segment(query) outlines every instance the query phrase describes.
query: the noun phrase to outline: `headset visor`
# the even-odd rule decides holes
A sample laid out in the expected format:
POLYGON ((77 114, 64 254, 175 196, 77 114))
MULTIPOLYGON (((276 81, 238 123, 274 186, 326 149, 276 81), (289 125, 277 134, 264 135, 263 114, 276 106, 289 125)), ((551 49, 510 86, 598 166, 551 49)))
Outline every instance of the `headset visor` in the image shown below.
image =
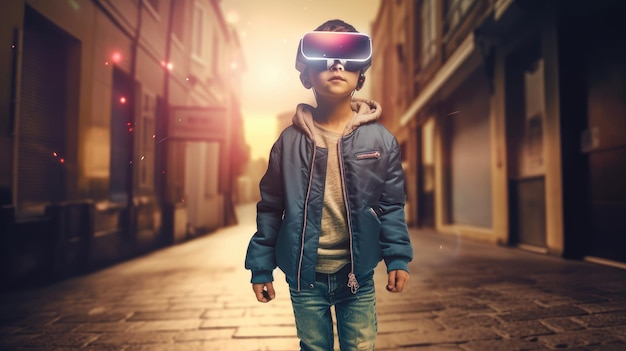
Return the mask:
POLYGON ((305 59, 310 60, 342 60, 364 62, 371 59, 372 51, 372 46, 370 37, 364 33, 342 32, 335 32, 318 31, 306 33, 302 39, 301 52, 305 59))

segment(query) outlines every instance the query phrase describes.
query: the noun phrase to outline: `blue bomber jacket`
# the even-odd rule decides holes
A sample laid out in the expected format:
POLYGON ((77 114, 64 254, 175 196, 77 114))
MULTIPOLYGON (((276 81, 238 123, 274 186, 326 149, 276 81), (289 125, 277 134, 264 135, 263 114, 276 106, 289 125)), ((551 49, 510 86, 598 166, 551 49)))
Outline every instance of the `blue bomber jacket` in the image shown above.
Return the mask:
MULTIPOLYGON (((266 283, 273 280, 273 271, 277 266, 284 272, 289 285, 298 290, 312 286, 314 282, 322 214, 326 170, 327 150, 316 145, 313 129, 312 106, 300 103, 293 118, 293 124, 283 131, 270 152, 268 168, 260 183, 261 200, 257 203, 257 231, 250 240, 244 266, 252 272, 252 283, 266 283)), ((375 101, 354 98, 351 105, 355 113, 338 144, 339 164, 348 224, 351 267, 350 280, 356 293, 359 278, 370 274, 380 261, 384 259, 388 271, 400 269, 408 271, 408 263, 412 260, 413 254, 404 214, 405 195, 404 178, 398 142, 394 136, 377 121, 381 114, 381 106, 375 101)))

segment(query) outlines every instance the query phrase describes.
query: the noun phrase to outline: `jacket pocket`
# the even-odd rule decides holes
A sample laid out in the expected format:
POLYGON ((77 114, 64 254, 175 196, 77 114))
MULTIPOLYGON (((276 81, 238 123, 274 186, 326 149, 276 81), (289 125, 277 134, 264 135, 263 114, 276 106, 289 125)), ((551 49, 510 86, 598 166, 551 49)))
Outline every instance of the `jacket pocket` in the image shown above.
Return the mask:
POLYGON ((373 208, 369 207, 360 214, 358 221, 358 232, 355 238, 357 242, 355 247, 359 250, 356 253, 358 264, 358 270, 361 272, 365 272, 375 267, 382 258, 382 249, 380 243, 380 235, 381 223, 377 213, 373 208))
POLYGON ((380 227, 380 218, 378 218, 379 215, 377 211, 371 207, 369 207, 368 206, 367 211, 373 218, 380 227))

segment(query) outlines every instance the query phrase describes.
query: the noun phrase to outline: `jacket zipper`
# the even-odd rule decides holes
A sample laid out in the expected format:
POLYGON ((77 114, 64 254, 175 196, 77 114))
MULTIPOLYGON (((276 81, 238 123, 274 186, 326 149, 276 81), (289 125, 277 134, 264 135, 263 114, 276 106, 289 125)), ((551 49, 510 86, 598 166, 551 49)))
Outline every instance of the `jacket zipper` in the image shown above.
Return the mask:
POLYGON ((352 230, 350 209, 348 200, 347 195, 347 188, 345 182, 345 173, 343 156, 341 147, 343 138, 339 138, 337 145, 337 149, 339 162, 339 166, 341 182, 343 193, 343 197, 344 203, 346 210, 346 215, 348 228, 349 240, 350 258, 351 270, 348 276, 348 281, 347 285, 350 287, 352 294, 356 294, 359 288, 358 282, 354 273, 354 265, 353 242, 353 234, 352 230))
POLYGON ((311 162, 311 166, 309 178, 309 182, 305 198, 304 205, 303 222, 301 236, 301 245, 300 256, 298 264, 297 281, 297 291, 301 291, 301 271, 304 251, 305 233, 307 224, 308 203, 311 189, 314 170, 316 151, 316 143, 313 139, 313 150, 311 162))

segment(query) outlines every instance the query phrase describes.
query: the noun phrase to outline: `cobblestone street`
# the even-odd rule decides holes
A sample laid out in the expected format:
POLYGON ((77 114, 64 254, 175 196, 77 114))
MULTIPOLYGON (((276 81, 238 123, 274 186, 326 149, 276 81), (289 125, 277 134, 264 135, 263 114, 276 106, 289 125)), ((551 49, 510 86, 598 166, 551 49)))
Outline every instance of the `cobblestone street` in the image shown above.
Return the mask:
MULTIPOLYGON (((299 350, 286 283, 281 273, 276 274, 277 299, 268 304, 260 304, 255 299, 249 283, 249 272, 242 269, 247 242, 254 231, 254 205, 238 208, 240 224, 217 231, 206 236, 92 273, 41 288, 0 293, 0 349, 5 350, 231 350, 299 350)), ((581 261, 573 261, 423 231, 411 230, 416 259, 411 263, 411 281, 403 294, 390 294, 385 289, 384 264, 380 264, 376 276, 378 291, 379 334, 376 350, 453 350, 476 351, 567 350, 626 350, 626 271, 581 261)))

